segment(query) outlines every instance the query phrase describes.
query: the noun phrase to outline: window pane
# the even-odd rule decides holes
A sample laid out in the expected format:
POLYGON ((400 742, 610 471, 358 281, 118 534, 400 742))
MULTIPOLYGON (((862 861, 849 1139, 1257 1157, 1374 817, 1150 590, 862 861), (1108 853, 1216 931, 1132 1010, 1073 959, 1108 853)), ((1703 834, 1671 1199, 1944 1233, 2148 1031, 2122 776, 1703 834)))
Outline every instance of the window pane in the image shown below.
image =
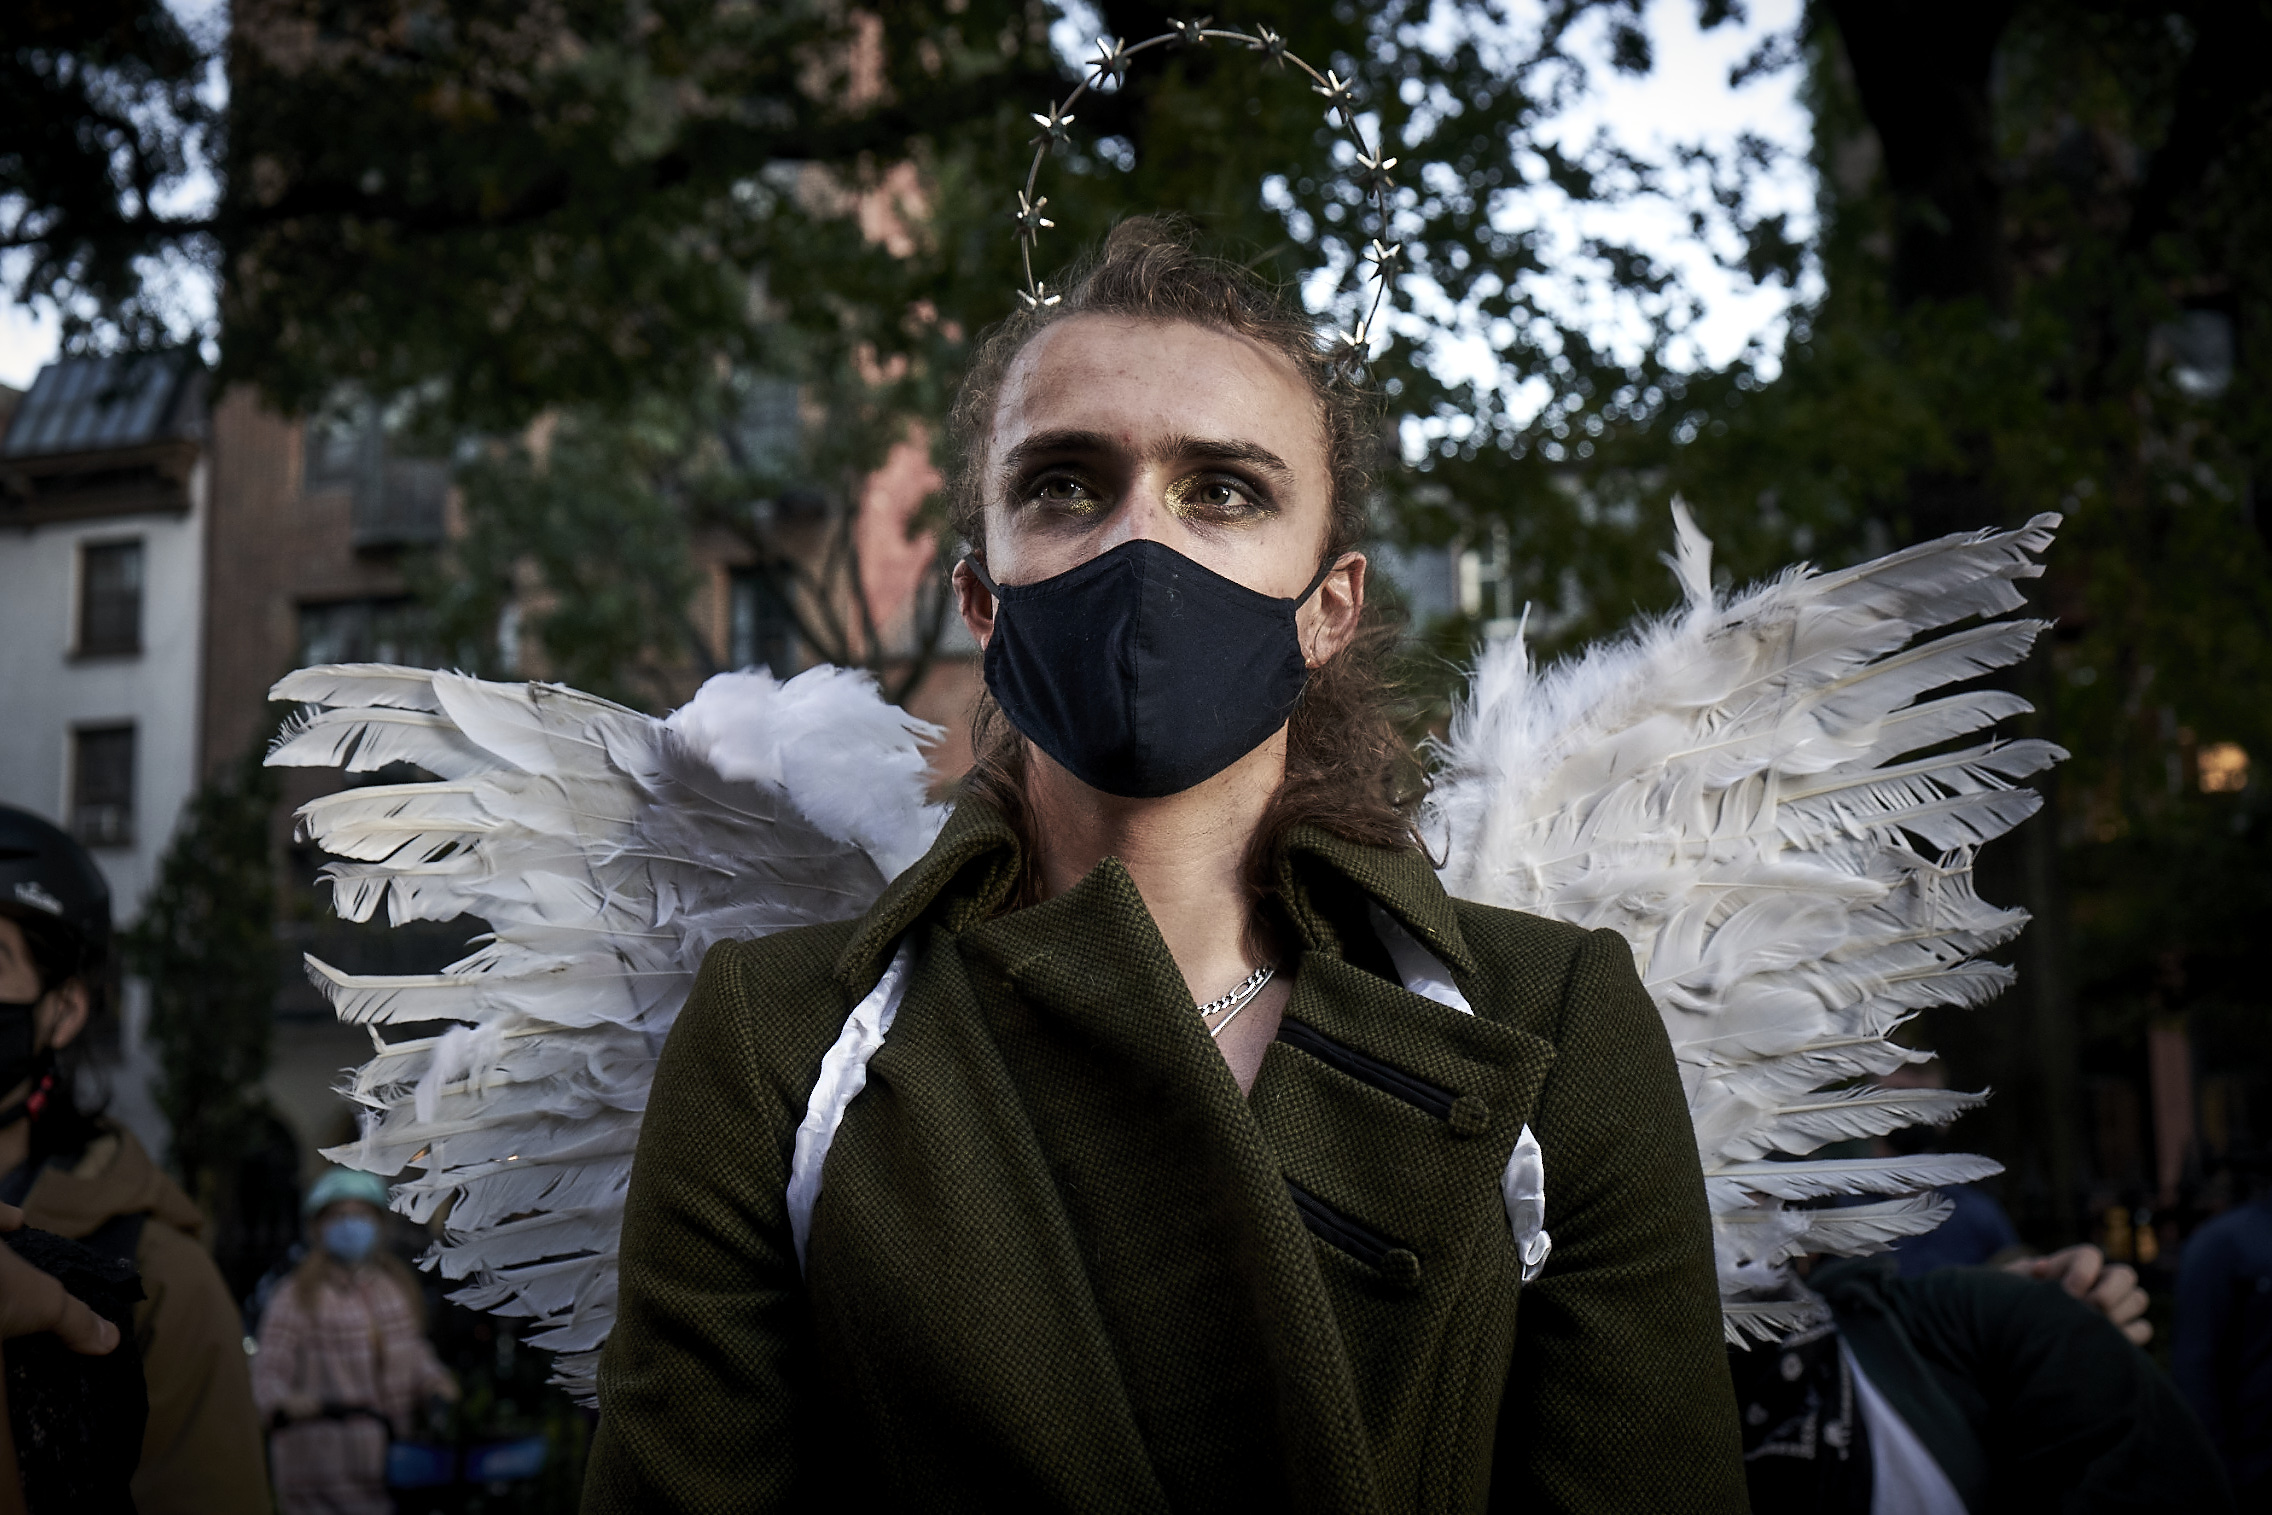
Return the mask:
POLYGON ((82 548, 78 651, 89 656, 139 653, 143 558, 141 542, 90 544, 82 548))
POLYGON ((427 613, 410 598, 390 597, 303 604, 299 609, 301 666, 347 662, 381 662, 426 667, 435 665, 427 613))
POLYGON ((73 789, 73 830, 81 842, 90 846, 126 846, 133 841, 134 727, 128 726, 81 729, 74 734, 73 789))
POLYGON ((783 679, 798 671, 797 634, 794 618, 772 574, 762 568, 735 570, 732 579, 729 662, 734 669, 764 666, 783 679))
POLYGON ((354 486, 362 466, 365 449, 366 423, 361 412, 351 415, 322 414, 310 419, 304 431, 303 491, 308 494, 354 486))

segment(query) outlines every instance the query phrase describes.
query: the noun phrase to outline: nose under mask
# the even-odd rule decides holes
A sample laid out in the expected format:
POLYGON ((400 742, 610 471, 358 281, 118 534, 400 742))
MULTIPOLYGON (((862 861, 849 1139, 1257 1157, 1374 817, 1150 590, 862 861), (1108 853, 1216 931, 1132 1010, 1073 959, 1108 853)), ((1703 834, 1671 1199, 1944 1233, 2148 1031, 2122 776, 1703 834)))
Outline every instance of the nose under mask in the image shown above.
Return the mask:
POLYGON ((1296 614, 1332 568, 1330 557, 1301 595, 1289 599, 1267 596, 1237 583, 1156 542, 1137 539, 1058 575, 1025 585, 997 586, 974 555, 965 560, 997 602, 984 662, 987 686, 1013 726, 1082 782, 1117 797, 1150 798, 1181 792, 1219 773, 1264 742, 1284 724, 1302 697, 1309 675, 1298 632, 1296 614))

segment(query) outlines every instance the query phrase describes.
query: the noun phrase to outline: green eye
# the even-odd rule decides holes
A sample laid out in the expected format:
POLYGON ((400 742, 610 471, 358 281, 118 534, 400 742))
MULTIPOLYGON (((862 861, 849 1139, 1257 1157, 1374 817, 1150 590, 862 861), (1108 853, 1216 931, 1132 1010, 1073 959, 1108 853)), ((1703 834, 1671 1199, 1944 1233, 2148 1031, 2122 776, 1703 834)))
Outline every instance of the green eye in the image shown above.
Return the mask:
POLYGON ((1049 508, 1078 510, 1092 507, 1099 502, 1096 495, 1085 482, 1076 477, 1057 475, 1038 480, 1029 490, 1028 499, 1032 502, 1049 508))
POLYGON ((1178 511, 1220 519, 1227 519, 1256 514, 1264 508, 1252 489, 1241 480, 1220 473, 1192 477, 1179 482, 1170 492, 1171 503, 1178 511))

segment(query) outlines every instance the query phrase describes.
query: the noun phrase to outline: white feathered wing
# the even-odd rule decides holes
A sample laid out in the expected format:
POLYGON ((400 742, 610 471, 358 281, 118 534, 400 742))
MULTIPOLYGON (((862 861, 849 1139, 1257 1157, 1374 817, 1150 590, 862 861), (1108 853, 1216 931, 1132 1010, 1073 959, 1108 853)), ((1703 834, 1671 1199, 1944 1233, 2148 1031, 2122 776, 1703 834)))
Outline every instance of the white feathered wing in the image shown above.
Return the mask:
POLYGON ((418 1170, 394 1188, 394 1207, 421 1223, 442 1215, 442 1236, 425 1260, 464 1285, 454 1299, 538 1324, 528 1340, 557 1353, 558 1380, 584 1398, 615 1311, 617 1246, 629 1166, 657 1055, 711 944, 856 915, 931 842, 942 813, 926 804, 923 744, 939 732, 884 703, 865 674, 819 667, 781 684, 762 671, 718 676, 666 721, 553 685, 498 683, 379 664, 300 669, 271 692, 309 707, 270 753, 270 763, 370 771, 408 761, 440 781, 345 789, 301 808, 300 833, 342 860, 326 867, 342 917, 366 921, 384 904, 391 921, 479 916, 493 933, 472 955, 433 976, 353 977, 309 957, 308 970, 344 1020, 371 1025, 376 1052, 346 1091, 365 1109, 363 1138, 326 1156, 383 1175, 418 1170))
POLYGON ((2045 623, 2000 617, 2024 604, 2015 580, 2032 576, 2060 518, 2040 515, 2020 530, 1951 535, 1836 574, 1799 568, 1737 599, 1714 595, 1708 542, 1677 503, 1677 571, 1687 609, 1541 674, 1516 636, 1486 649, 1439 752, 1440 771, 1423 815, 1452 894, 1623 934, 1672 1037, 1703 1159, 1729 1338, 1770 1337, 1810 1319, 1815 1307, 1790 1287, 1787 1260, 1803 1252, 1864 1253, 1937 1225, 1949 1210, 1930 1188, 1987 1176, 1997 1165, 1969 1155, 1795 1162, 1825 1143, 1951 1118, 1980 1096, 1874 1087, 1867 1079, 1923 1057, 1888 1035, 1924 1006, 1982 1003, 2013 977, 1979 956, 2018 933, 2026 913, 1983 904, 1971 885, 1973 851, 2031 814, 2041 801, 2019 782, 2066 755, 2043 740, 1957 742, 2031 707, 1991 689, 1920 698, 2022 659, 2045 623), (1797 1205, 1839 1196, 1872 1198, 1840 1209, 1797 1205))

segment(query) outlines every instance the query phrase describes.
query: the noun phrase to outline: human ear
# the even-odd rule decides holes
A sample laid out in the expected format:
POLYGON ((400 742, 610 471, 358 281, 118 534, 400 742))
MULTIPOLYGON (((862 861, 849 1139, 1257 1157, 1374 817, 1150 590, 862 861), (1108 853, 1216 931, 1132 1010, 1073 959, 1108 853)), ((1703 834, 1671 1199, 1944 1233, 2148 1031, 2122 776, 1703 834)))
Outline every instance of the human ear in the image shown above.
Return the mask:
POLYGON ((957 561, 951 576, 961 619, 982 651, 989 642, 994 622, 995 608, 994 597, 979 580, 966 561, 957 561))
POLYGON ((1302 609, 1298 620, 1307 668, 1316 669, 1343 651, 1354 639, 1362 616, 1368 562, 1362 553, 1353 551, 1343 554, 1302 609))
POLYGON ((43 997, 36 1012, 35 1035, 44 1042, 46 1050, 58 1050, 67 1045, 83 1030, 89 1015, 89 998, 84 979, 74 976, 43 997))

